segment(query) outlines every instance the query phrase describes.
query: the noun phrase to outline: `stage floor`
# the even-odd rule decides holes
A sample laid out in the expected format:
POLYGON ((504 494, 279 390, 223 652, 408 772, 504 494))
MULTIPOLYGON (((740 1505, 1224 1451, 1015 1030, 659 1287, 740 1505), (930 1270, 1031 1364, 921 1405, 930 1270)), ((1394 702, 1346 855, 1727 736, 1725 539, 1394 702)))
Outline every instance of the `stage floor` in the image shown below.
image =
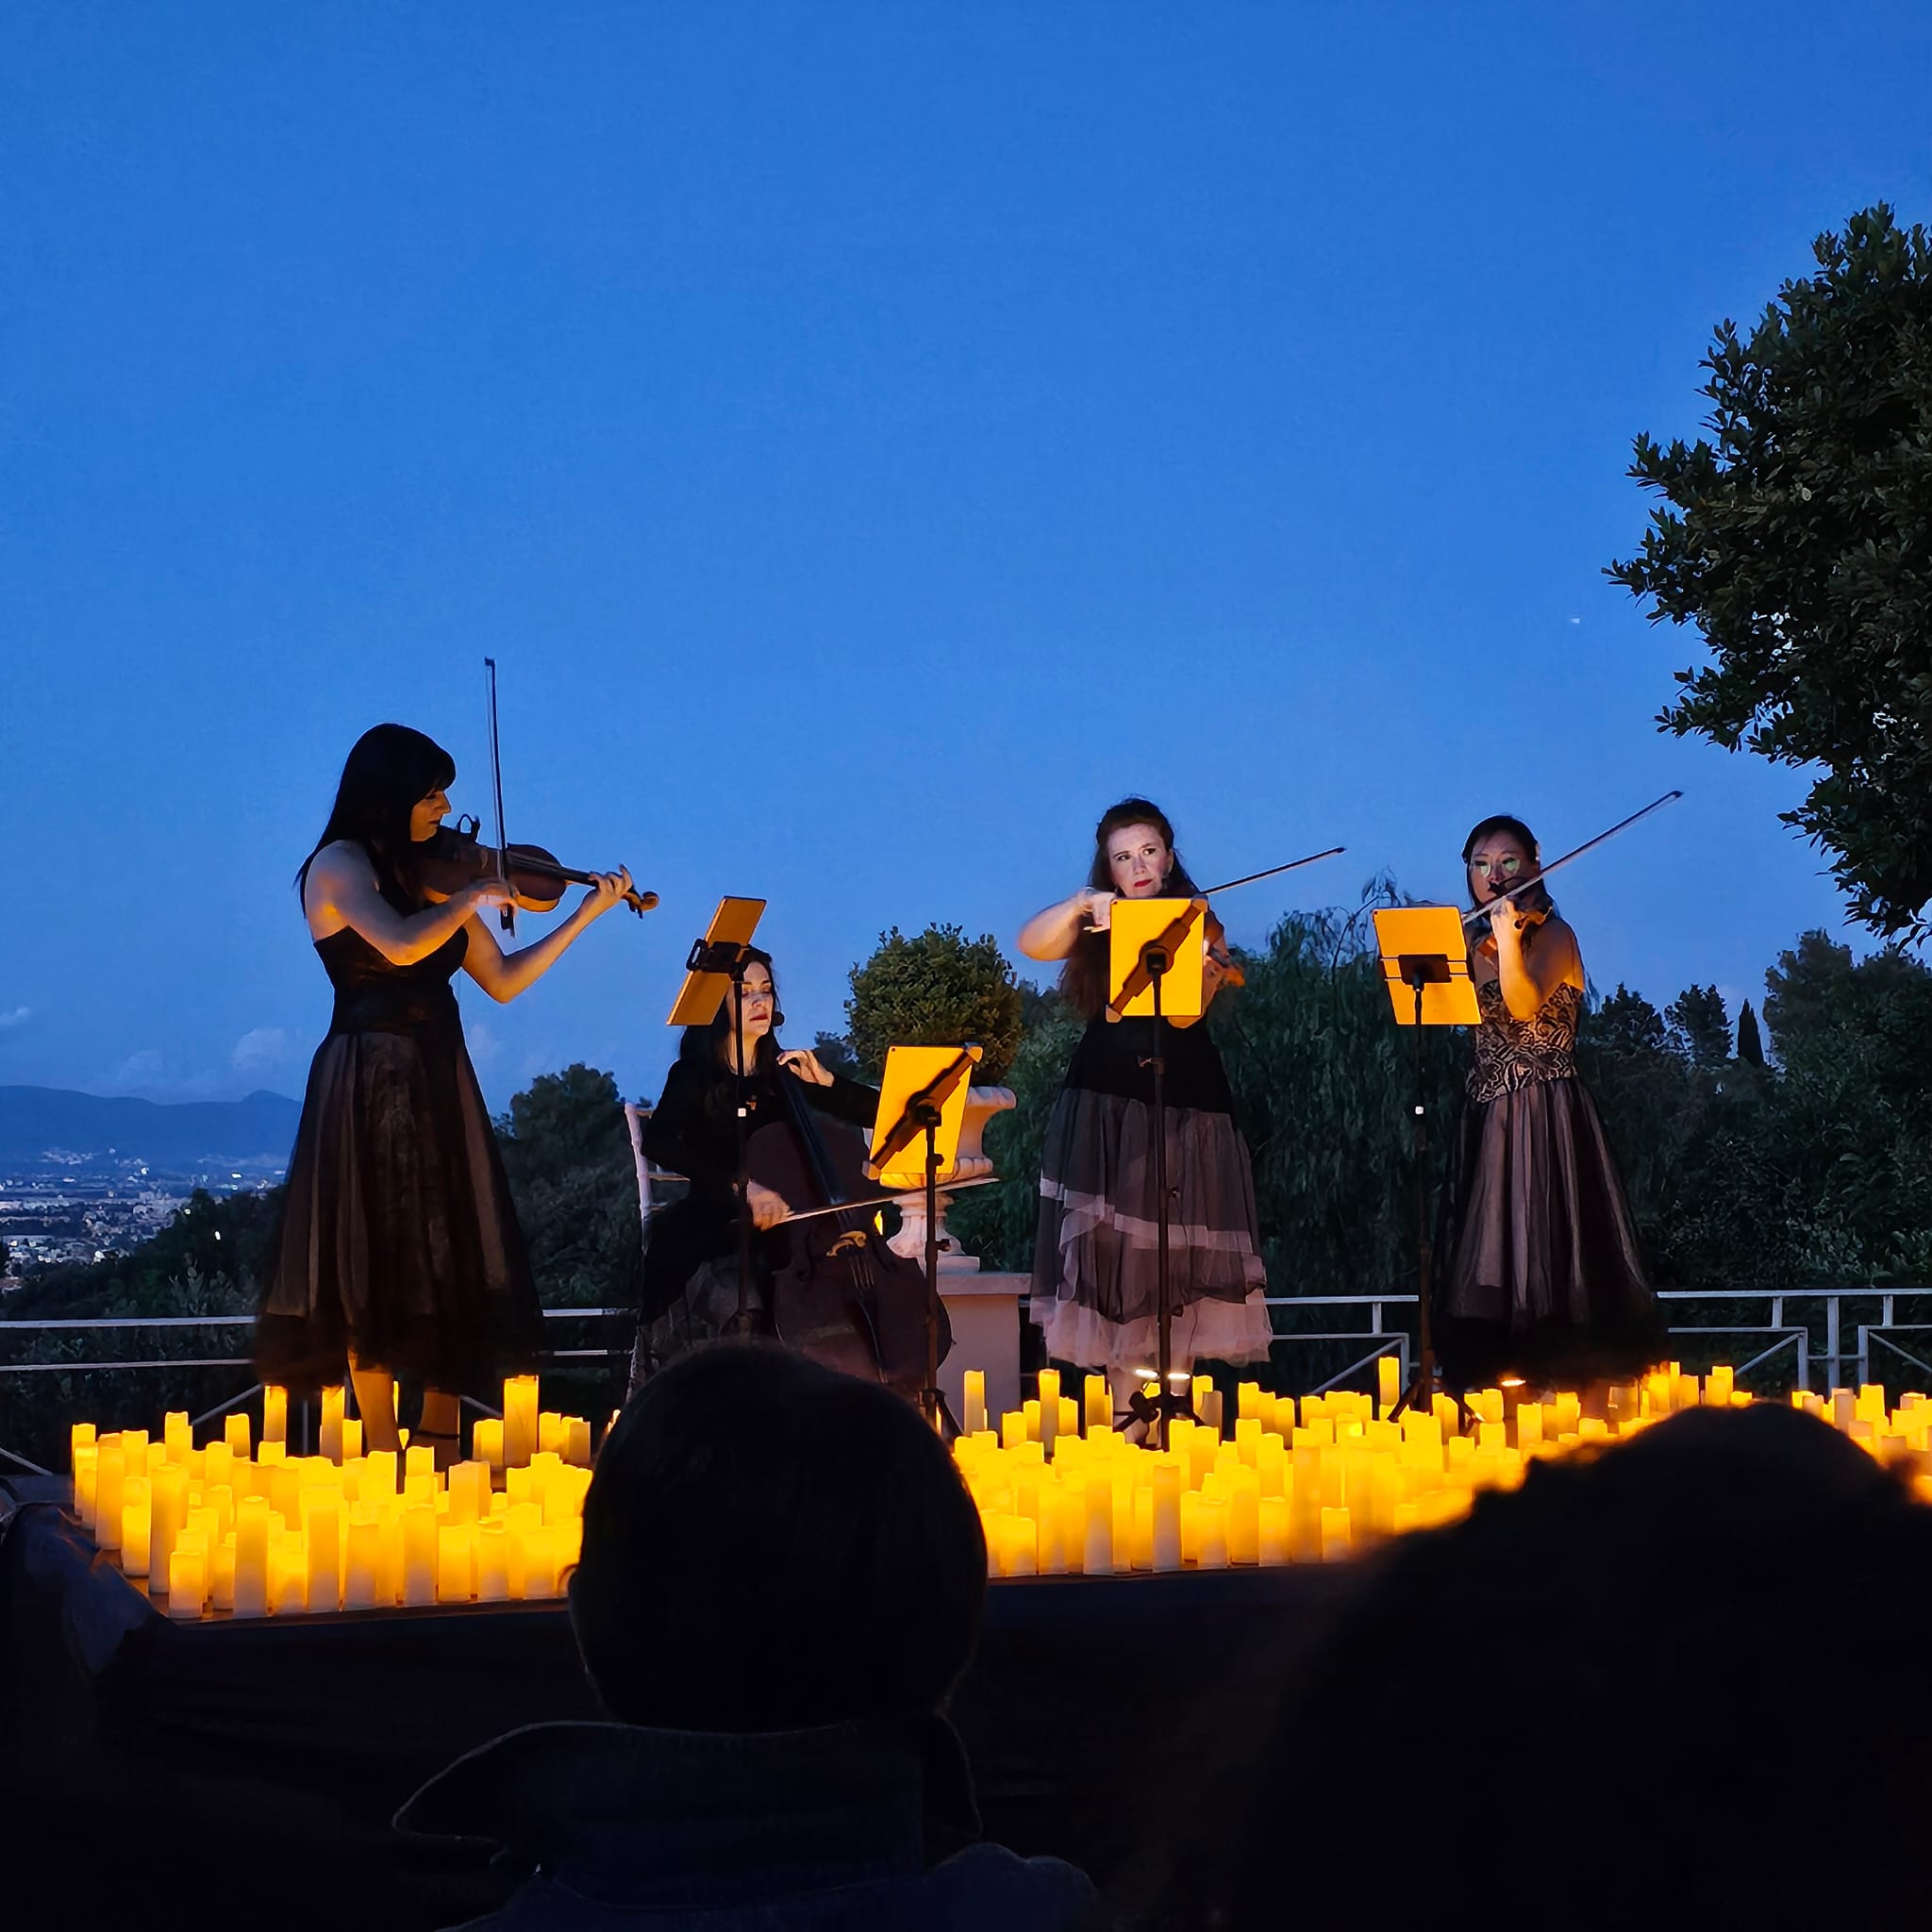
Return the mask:
MULTIPOLYGON (((596 1715, 561 1603, 352 1613, 327 1617, 172 1624, 93 1547, 64 1510, 65 1485, 18 1481, 0 1483, 0 1797, 14 1845, 49 1841, 78 1856, 37 1862, 65 1928, 151 1920, 158 1890, 192 1874, 200 1924, 225 1923, 230 1909, 287 1925, 441 1928, 486 1910, 502 1895, 484 1849, 405 1840, 388 1828, 394 1810, 427 1775, 490 1738, 523 1724, 596 1715)), ((1241 1788, 1242 1749, 1262 1728, 1271 1687, 1347 1601, 1357 1572, 1350 1565, 1116 1578, 1027 1578, 992 1583, 979 1651, 953 1706, 974 1771, 987 1836, 1023 1852, 1073 1858, 1104 1886, 1124 1879, 1178 1791, 1206 1818, 1232 1808, 1241 1788), (1208 1777, 1226 1780, 1228 1805, 1200 1804, 1208 1777)), ((723 1657, 669 1660, 679 1670, 730 1667, 723 1657)))

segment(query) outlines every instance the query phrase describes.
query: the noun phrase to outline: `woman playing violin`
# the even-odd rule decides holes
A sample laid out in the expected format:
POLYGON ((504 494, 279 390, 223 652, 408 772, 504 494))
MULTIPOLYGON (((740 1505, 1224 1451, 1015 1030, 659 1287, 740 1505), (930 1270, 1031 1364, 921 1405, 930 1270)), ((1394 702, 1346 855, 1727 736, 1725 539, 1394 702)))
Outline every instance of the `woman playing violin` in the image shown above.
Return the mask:
MULTIPOLYGON (((643 1286, 644 1348, 658 1365, 701 1341, 727 1333, 738 1307, 738 1030, 733 993, 728 991, 710 1024, 686 1028, 660 1098, 643 1130, 642 1149, 653 1163, 688 1178, 685 1197, 651 1217, 643 1286)), ((856 1128, 873 1125, 879 1102, 876 1091, 828 1071, 810 1050, 779 1049, 774 1030, 779 1019, 772 957, 753 948, 743 976, 743 1036, 746 1063, 747 1137, 789 1116, 780 1081, 791 1081, 812 1108, 856 1128)), ((797 1205, 753 1177, 746 1191, 752 1221, 760 1232, 774 1231, 797 1205)), ((774 1242, 762 1239, 753 1244, 750 1306, 765 1326, 774 1242)))
MULTIPOLYGON (((1044 1141, 1031 1306, 1051 1357, 1109 1372, 1120 1409, 1150 1370, 1158 1350, 1158 1222, 1153 1163, 1153 1020, 1108 1018, 1108 910, 1115 897, 1196 896, 1165 815, 1145 799, 1127 798, 1098 822, 1089 884, 1026 922, 1017 943, 1031 959, 1062 961, 1060 993, 1088 1023, 1052 1112, 1044 1141)), ((1249 1154, 1236 1124, 1225 1071, 1205 1025, 1175 1020, 1166 1030, 1165 1088, 1168 1148, 1173 1361, 1177 1370, 1201 1357, 1237 1363, 1266 1358, 1271 1340, 1249 1154)), ((1238 981, 1231 957, 1217 943, 1207 963, 1206 996, 1238 981)))
POLYGON ((1591 1097, 1577 1077, 1574 1050, 1586 985, 1577 940, 1540 883, 1513 894, 1515 882, 1531 879, 1541 864, 1536 841, 1522 821, 1501 814, 1482 821, 1466 840, 1463 856, 1474 908, 1488 910, 1489 932, 1473 950, 1471 965, 1481 1012, 1453 1161, 1450 1238, 1435 1290, 1435 1333, 1449 1378, 1464 1387, 1490 1385, 1507 1374, 1569 1387, 1641 1372, 1662 1343, 1657 1304, 1647 1282, 1619 1174, 1591 1097))
POLYGON ((536 943, 504 955, 482 914, 507 903, 504 889, 485 879, 432 904, 414 865, 448 813, 454 760, 424 733, 389 723, 367 731, 349 754, 327 824, 296 877, 312 941, 336 992, 331 1025, 311 1067, 258 1319, 256 1358, 263 1379, 306 1390, 351 1374, 369 1449, 396 1448, 395 1378, 422 1386, 422 1422, 414 1436, 446 1463, 456 1454, 458 1395, 488 1391, 507 1370, 533 1365, 541 1339, 538 1298, 492 1130, 466 1050, 451 980, 459 968, 496 1001, 508 1002, 539 980, 584 930, 631 891, 627 873, 597 875, 572 916, 536 943))

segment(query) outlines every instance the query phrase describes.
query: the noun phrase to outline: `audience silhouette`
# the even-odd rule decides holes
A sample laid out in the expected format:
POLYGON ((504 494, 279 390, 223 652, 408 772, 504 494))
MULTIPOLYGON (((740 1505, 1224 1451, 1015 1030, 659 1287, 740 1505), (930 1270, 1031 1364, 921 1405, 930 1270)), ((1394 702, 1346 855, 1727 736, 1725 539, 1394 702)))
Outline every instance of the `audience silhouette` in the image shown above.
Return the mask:
POLYGON ((766 1345, 732 1342, 705 1347, 668 1368, 635 1397, 603 1446, 585 1506, 583 1555, 571 1585, 571 1612, 585 1667, 612 1723, 535 1725, 496 1740, 432 1779, 398 1814, 404 1830, 492 1840, 508 1868, 529 1875, 504 1908, 473 1924, 504 1932, 649 1924, 660 1932, 866 1932, 890 1926, 1055 1932, 1088 1923, 1093 1888, 1074 1866, 982 1842, 966 1759, 942 1710, 974 1647, 985 1593, 986 1556, 979 1518, 941 1442, 899 1396, 766 1345))

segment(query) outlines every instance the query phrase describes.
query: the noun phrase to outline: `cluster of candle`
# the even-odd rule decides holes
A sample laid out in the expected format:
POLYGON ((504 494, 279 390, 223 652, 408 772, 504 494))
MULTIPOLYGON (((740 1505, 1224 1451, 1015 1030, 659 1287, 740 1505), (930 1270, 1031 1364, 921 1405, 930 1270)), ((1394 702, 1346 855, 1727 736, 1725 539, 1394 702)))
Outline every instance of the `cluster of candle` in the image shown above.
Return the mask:
POLYGON ((98 1547, 179 1620, 216 1611, 242 1617, 556 1597, 580 1551, 582 1501, 590 1481, 591 1430, 584 1419, 539 1411, 536 1377, 507 1382, 503 1417, 475 1423, 470 1458, 440 1472, 428 1445, 363 1453, 361 1422, 345 1414, 342 1390, 324 1390, 318 1455, 291 1456, 286 1445, 286 1392, 266 1390, 261 1441, 255 1443, 249 1417, 229 1414, 218 1439, 196 1445, 186 1412, 168 1413, 159 1441, 140 1430, 103 1434, 87 1422, 73 1425, 74 1508, 98 1547))
MULTIPOLYGON (((1293 1399, 1241 1382, 1231 1440, 1221 1428, 1220 1395, 1204 1377, 1193 1381, 1193 1416, 1171 1420, 1167 1450, 1133 1444, 1113 1430, 1106 1379, 1089 1375, 1080 1399, 1062 1393, 1057 1371, 1041 1372, 1038 1397, 989 1426, 982 1379, 969 1371, 957 1461, 981 1512, 992 1576, 1115 1574, 1342 1560, 1393 1535, 1452 1522, 1466 1512, 1476 1491, 1515 1487, 1531 1460, 1621 1439, 1682 1407, 1746 1406, 1727 1366, 1700 1380, 1674 1363, 1610 1391, 1604 1416, 1587 1415, 1574 1392, 1538 1402, 1494 1388, 1466 1395, 1463 1411, 1448 1395, 1395 1415, 1400 1391, 1394 1360, 1380 1362, 1377 1397, 1347 1391, 1293 1399)), ((1908 1393, 1890 1411, 1881 1387, 1791 1398, 1883 1457, 1932 1455, 1932 1401, 1908 1393)), ((1920 1490, 1932 1501, 1932 1475, 1919 1475, 1920 1490)))

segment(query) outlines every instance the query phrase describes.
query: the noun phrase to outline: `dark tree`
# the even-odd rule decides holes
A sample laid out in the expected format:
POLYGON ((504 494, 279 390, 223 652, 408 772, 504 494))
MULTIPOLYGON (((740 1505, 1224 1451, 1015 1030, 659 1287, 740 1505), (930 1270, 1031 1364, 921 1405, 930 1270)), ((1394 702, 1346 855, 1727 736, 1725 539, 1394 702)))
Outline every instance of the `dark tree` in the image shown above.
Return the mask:
POLYGON ((1602 1052, 1626 1055, 1669 1053, 1672 1045, 1663 1017, 1647 1000, 1620 982, 1615 991, 1588 1014, 1582 1030, 1589 1042, 1602 1052))
POLYGON ((1680 695, 1658 717, 1662 726, 1790 764, 1823 768, 1801 807, 1782 817, 1822 846, 1857 918, 1882 933, 1924 937, 1932 885, 1932 240, 1920 225, 1903 231, 1882 203, 1814 243, 1818 274, 1785 284, 1748 340, 1726 319, 1705 359, 1708 440, 1665 446, 1640 435, 1630 475, 1662 496, 1637 558, 1609 565, 1607 575, 1653 603, 1652 619, 1699 626, 1713 661, 1675 673, 1680 695))
POLYGON ((1725 1066, 1731 1057, 1731 1027, 1725 1004, 1716 987, 1690 987, 1665 1012, 1675 1046, 1694 1067, 1710 1068, 1725 1066))
POLYGON ((821 1030, 816 1033, 812 1049, 818 1059, 829 1072, 856 1078, 859 1073, 859 1062, 849 1039, 845 1034, 821 1030))
POLYGON ((1742 1003, 1737 1025, 1737 1058, 1740 1062, 1761 1068, 1766 1065, 1759 1024, 1749 1000, 1742 1003))

